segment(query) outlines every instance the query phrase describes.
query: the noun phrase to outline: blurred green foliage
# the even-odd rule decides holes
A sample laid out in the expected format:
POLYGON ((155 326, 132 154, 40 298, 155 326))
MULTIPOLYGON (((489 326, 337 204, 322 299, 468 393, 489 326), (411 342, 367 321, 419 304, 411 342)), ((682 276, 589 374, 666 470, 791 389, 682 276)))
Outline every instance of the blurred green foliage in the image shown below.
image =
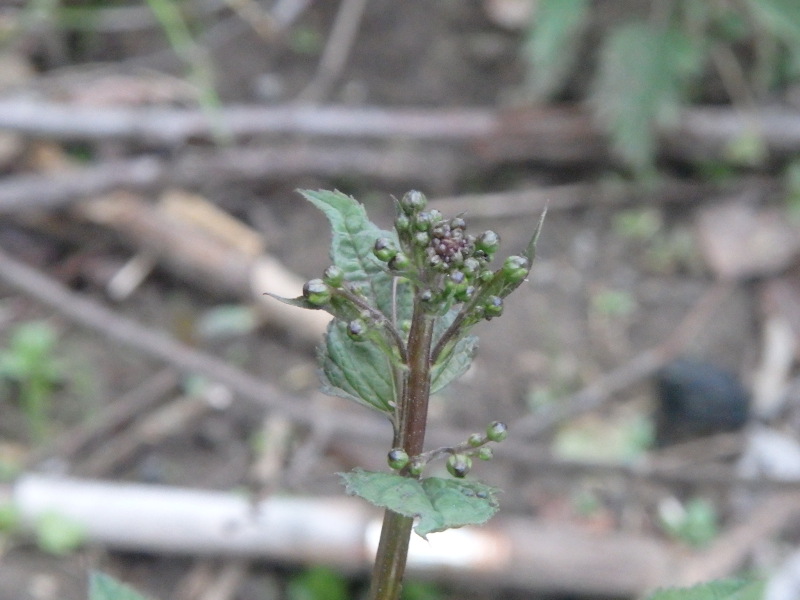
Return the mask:
MULTIPOLYGON (((608 6, 586 0, 540 0, 531 20, 523 50, 529 65, 526 89, 534 100, 552 99, 564 95, 573 79, 589 77, 590 83, 582 94, 593 109, 596 121, 609 134, 618 156, 640 175, 651 171, 656 152, 656 134, 658 127, 674 120, 683 106, 690 100, 719 100, 709 88, 721 86, 730 101, 746 108, 800 78, 800 3, 795 0, 743 0, 739 2, 698 2, 694 0, 668 0, 635 6, 620 18, 604 19, 597 18, 608 6), (597 43, 595 29, 599 29, 599 51, 589 54, 584 43, 597 43)), ((731 160, 751 164, 763 158, 763 143, 749 136, 730 149, 731 160)))
POLYGON ((53 326, 44 321, 32 321, 18 325, 12 332, 6 347, 0 351, 0 377, 4 382, 13 384, 18 389, 18 401, 25 414, 32 439, 38 442, 43 440, 47 430, 49 405, 55 388, 64 375, 65 367, 55 354, 57 335, 53 326))

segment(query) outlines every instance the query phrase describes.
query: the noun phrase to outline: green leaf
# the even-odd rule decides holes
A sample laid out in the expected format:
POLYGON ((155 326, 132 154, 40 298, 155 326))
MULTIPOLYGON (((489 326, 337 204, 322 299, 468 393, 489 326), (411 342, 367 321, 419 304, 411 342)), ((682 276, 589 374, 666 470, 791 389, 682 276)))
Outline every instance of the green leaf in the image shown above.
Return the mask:
POLYGON ((649 596, 647 600, 762 600, 765 586, 764 581, 740 580, 718 580, 687 588, 677 588, 660 590, 649 596))
POLYGON ((148 598, 127 585, 121 583, 112 577, 100 572, 94 571, 90 573, 89 584, 89 600, 148 600, 148 598))
POLYGON ((424 538, 431 533, 464 526, 483 524, 496 513, 498 506, 496 498, 497 489, 478 482, 458 479, 428 478, 418 480, 391 473, 373 472, 356 469, 350 472, 340 474, 345 482, 348 493, 357 495, 377 506, 389 509, 405 516, 419 518, 414 532, 424 538))
MULTIPOLYGON (((345 281, 360 285, 367 303, 375 307, 388 317, 392 316, 393 302, 393 276, 374 256, 372 251, 376 239, 383 237, 391 239, 399 246, 396 233, 382 230, 368 219, 364 206, 351 197, 336 191, 317 191, 301 190, 302 195, 323 212, 329 220, 332 232, 331 261, 345 272, 345 281)), ((396 298, 397 319, 410 318, 412 298, 412 290, 407 286, 400 286, 399 292, 403 292, 396 298)))
POLYGON ((558 92, 569 76, 570 70, 575 63, 580 45, 581 35, 588 21, 590 3, 586 0, 541 0, 535 10, 524 48, 530 69, 528 76, 528 89, 536 99, 542 99, 558 92))
POLYGON ((329 394, 350 399, 390 415, 395 395, 392 366, 388 357, 379 346, 368 339, 362 342, 352 340, 346 333, 347 324, 340 321, 334 321, 329 324, 324 344, 318 349, 323 391, 329 394))
POLYGON ((450 383, 465 373, 468 369, 477 351, 479 339, 473 335, 468 335, 458 340, 452 349, 432 367, 431 378, 431 388, 430 393, 434 394, 442 390, 450 383))
POLYGON ((645 23, 632 23, 616 27, 605 40, 601 52, 599 69, 592 91, 592 99, 597 119, 610 133, 614 145, 620 156, 636 169, 643 170, 651 164, 656 152, 656 125, 668 122, 676 117, 690 77, 699 73, 702 66, 703 53, 692 39, 676 28, 661 28, 645 23))

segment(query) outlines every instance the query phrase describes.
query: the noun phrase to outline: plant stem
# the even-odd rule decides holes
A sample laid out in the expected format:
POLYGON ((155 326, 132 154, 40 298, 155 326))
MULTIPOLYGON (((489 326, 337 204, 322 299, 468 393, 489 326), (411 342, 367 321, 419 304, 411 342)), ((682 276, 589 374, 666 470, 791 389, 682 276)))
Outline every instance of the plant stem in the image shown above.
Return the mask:
MULTIPOLYGON (((423 453, 430 389, 430 355, 433 333, 433 319, 425 310, 420 300, 416 298, 408 342, 408 370, 402 395, 398 421, 399 445, 412 457, 423 453)), ((399 600, 405 568, 413 519, 386 509, 373 574, 370 595, 371 600, 399 600)))

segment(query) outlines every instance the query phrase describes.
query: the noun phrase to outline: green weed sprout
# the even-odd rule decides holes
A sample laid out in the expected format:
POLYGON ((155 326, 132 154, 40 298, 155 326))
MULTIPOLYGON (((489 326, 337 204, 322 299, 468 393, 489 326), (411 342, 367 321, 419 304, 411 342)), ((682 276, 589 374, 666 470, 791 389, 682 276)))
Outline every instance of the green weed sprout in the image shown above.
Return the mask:
POLYGON ((48 424, 47 413, 54 388, 63 376, 64 368, 55 355, 56 333, 53 327, 44 321, 32 321, 20 324, 13 332, 7 348, 0 352, 0 377, 17 385, 19 389, 19 401, 25 415, 32 439, 38 443, 44 439, 48 424))
POLYGON ((395 201, 396 213, 393 230, 385 232, 369 220, 363 206, 348 195, 329 191, 302 191, 303 196, 326 214, 332 229, 331 264, 320 277, 306 282, 300 298, 277 298, 290 305, 329 312, 333 317, 318 353, 323 391, 353 400, 387 416, 395 431, 387 457, 390 472, 370 472, 359 468, 341 475, 348 491, 386 510, 374 569, 370 597, 374 600, 396 600, 400 595, 412 527, 421 537, 450 528, 484 523, 497 511, 496 488, 465 478, 473 466, 473 459, 491 460, 491 445, 505 440, 507 427, 498 421, 488 424, 485 430, 451 446, 426 451, 424 445, 429 397, 466 372, 477 349, 477 338, 469 333, 475 324, 501 316, 505 298, 525 281, 530 271, 541 221, 524 252, 491 266, 501 241, 493 230, 471 235, 462 217, 447 218, 435 209, 429 209, 424 195, 414 190, 395 201), (444 460, 451 477, 425 477, 424 472, 431 461, 444 460))

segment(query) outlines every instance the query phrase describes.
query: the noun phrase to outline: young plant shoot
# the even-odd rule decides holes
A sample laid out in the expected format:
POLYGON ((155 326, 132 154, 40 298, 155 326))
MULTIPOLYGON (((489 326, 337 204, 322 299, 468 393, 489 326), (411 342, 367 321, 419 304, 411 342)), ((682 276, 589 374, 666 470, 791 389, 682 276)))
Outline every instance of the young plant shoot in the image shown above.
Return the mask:
POLYGON ((465 478, 476 459, 491 460, 491 444, 503 441, 508 433, 504 423, 490 422, 485 430, 451 446, 426 451, 424 445, 429 397, 467 371, 477 347, 477 338, 469 333, 475 324, 502 315, 504 299, 528 277, 542 220, 522 254, 507 257, 498 267, 491 266, 501 240, 493 230, 471 235, 463 217, 445 218, 438 210, 428 209, 425 195, 413 190, 397 201, 393 231, 384 231, 370 221, 361 203, 339 192, 304 191, 303 195, 326 215, 332 228, 331 264, 319 279, 307 281, 299 298, 279 300, 298 307, 328 311, 333 317, 318 355, 323 391, 358 402, 385 415, 393 425, 394 436, 386 456, 390 472, 373 472, 357 469, 342 475, 347 490, 386 510, 373 575, 370 597, 374 600, 397 600, 400 594, 412 527, 422 538, 433 532, 487 521, 497 511, 496 488, 465 478), (443 459, 452 478, 424 477, 426 465, 443 459))

